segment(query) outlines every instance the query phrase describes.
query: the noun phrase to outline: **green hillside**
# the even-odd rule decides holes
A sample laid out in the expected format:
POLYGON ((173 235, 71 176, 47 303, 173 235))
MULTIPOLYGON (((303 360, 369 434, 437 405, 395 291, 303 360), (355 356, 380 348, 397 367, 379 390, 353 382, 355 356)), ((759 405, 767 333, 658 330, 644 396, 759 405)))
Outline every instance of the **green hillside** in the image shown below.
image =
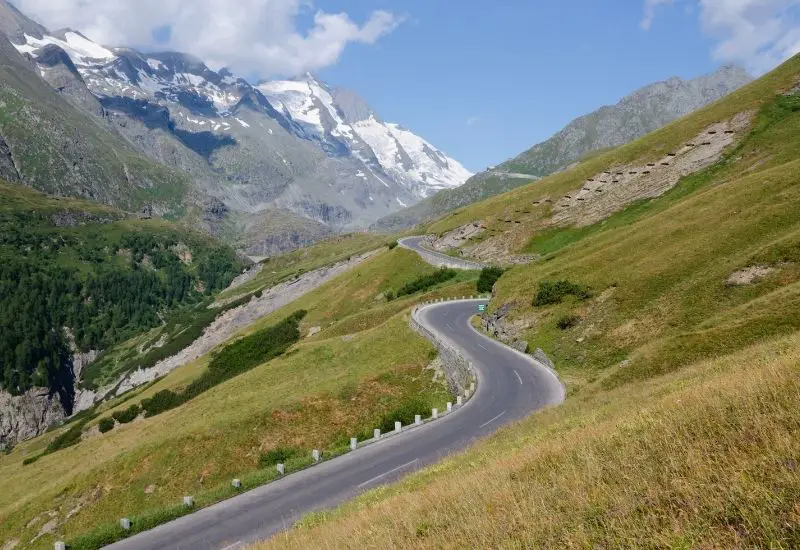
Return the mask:
POLYGON ((766 76, 717 103, 629 145, 594 157, 573 169, 465 209, 430 225, 430 232, 441 233, 476 220, 487 226, 479 246, 537 255, 537 261, 512 268, 495 284, 492 310, 511 304, 505 326, 552 357, 570 392, 566 404, 505 429, 466 452, 391 487, 373 491, 333 512, 312 515, 286 537, 259 547, 420 547, 789 548, 800 546, 800 487, 796 464, 800 453, 799 378, 800 338, 800 59, 799 55, 766 76), (554 207, 542 199, 577 191, 595 174, 661 158, 716 122, 728 120, 743 112, 749 125, 714 165, 682 178, 676 187, 659 197, 635 202, 593 225, 554 224, 554 207))
MULTIPOLYGON (((429 232, 441 233, 479 220, 487 229, 476 244, 508 254, 533 254, 537 260, 509 268, 495 284, 490 314, 510 303, 507 329, 551 355, 570 392, 565 406, 540 413, 397 485, 369 492, 336 511, 309 516, 299 528, 265 546, 300 547, 797 547, 800 491, 796 470, 800 451, 798 400, 800 255, 800 56, 718 103, 628 145, 589 159, 576 168, 469 207, 430 224, 429 232), (715 163, 682 177, 676 186, 656 198, 627 202, 595 224, 557 223, 554 206, 542 200, 578 190, 597 172, 657 160, 716 123, 741 115, 746 121, 715 163)), ((392 299, 403 288, 416 289, 436 271, 414 254, 368 236, 354 236, 271 260, 248 285, 223 297, 233 299, 263 290, 304 270, 368 250, 377 250, 369 259, 285 307, 253 323, 230 341, 152 384, 98 408, 93 415, 21 445, 0 459, 0 541, 33 540, 47 521, 55 521, 54 533, 39 536, 31 547, 49 547, 58 536, 82 548, 94 548, 119 536, 118 517, 133 516, 139 525, 154 525, 181 514, 180 496, 193 493, 201 506, 231 495, 230 478, 241 477, 249 488, 274 477, 271 457, 288 455, 292 469, 302 467, 313 447, 334 455, 351 436, 413 410, 425 410, 449 397, 428 367, 436 353, 408 327, 408 312, 419 301, 475 293, 479 274, 468 272, 411 295, 392 299), (213 377, 215 360, 242 353, 250 368, 194 393, 192 389, 213 377), (305 312, 299 328, 257 357, 253 345, 275 335, 297 310, 305 312), (103 419, 138 414, 140 404, 148 414, 101 433, 103 419), (151 415, 149 405, 166 402, 167 393, 190 397, 151 415), (42 456, 72 430, 82 441, 42 456)))

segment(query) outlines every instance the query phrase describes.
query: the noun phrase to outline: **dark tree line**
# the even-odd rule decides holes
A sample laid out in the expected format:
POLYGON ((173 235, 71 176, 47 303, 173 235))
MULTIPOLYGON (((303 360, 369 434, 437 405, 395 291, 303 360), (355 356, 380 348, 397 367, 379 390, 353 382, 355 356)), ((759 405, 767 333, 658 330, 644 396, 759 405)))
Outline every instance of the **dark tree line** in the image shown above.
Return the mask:
POLYGON ((55 227, 49 218, 32 213, 0 212, 0 387, 16 394, 35 386, 46 387, 62 396, 62 403, 72 403, 70 331, 76 347, 82 351, 105 348, 161 324, 161 318, 177 308, 204 300, 209 295, 227 286, 240 271, 241 265, 232 251, 198 235, 153 227, 132 229, 122 223, 98 224, 63 229, 55 227), (192 254, 192 261, 181 261, 178 252, 179 244, 192 254))

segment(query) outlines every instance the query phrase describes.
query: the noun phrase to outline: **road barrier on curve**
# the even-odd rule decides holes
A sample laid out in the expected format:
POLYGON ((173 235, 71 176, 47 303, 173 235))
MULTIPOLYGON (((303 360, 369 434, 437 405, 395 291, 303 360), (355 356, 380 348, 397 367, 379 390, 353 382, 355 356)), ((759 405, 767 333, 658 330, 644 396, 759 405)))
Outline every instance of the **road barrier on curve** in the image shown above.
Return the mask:
MULTIPOLYGON (((439 352, 449 389, 456 398, 456 403, 448 402, 446 411, 441 412, 436 408, 432 408, 430 418, 424 420, 420 414, 415 415, 414 423, 403 427, 401 422, 395 422, 395 430, 382 434, 380 429, 375 428, 372 439, 359 442, 357 438, 350 438, 349 452, 354 452, 358 449, 421 427, 455 412, 467 404, 475 394, 477 379, 475 371, 471 364, 443 339, 427 328, 417 319, 418 312, 426 305, 454 300, 443 298, 414 308, 411 317, 411 327, 422 336, 432 342, 439 352)), ((313 450, 310 467, 326 461, 324 454, 318 450, 313 450)), ((284 463, 278 463, 276 466, 277 480, 289 474, 284 463)), ((133 523, 129 518, 121 518, 120 527, 125 531, 132 531, 133 523)), ((194 496, 183 496, 183 506, 188 509, 195 507, 194 496)), ((231 484, 234 489, 241 489, 243 484, 240 479, 233 479, 231 484)), ((64 542, 56 541, 54 550, 67 550, 64 542)))
POLYGON ((480 270, 487 266, 480 263, 448 256, 425 248, 420 242, 419 248, 413 248, 404 242, 407 239, 402 239, 398 241, 401 247, 411 250, 421 256, 424 260, 432 265, 439 267, 446 267, 454 269, 469 270, 480 270))

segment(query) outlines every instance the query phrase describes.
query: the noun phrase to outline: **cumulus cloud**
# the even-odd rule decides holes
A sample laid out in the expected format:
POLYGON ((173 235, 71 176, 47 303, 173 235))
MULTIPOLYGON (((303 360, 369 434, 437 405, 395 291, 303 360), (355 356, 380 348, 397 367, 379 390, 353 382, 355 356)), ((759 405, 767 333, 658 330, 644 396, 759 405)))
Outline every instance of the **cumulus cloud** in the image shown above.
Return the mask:
MULTIPOLYGON (((760 74, 774 67, 800 51, 800 0, 683 0, 700 5, 700 20, 703 32, 717 40, 711 56, 717 61, 741 63, 752 72, 760 74)), ((671 3, 671 0, 645 0, 642 27, 648 29, 654 18, 655 11, 659 4, 671 3)))
POLYGON ((372 44, 395 29, 402 21, 402 17, 380 10, 372 12, 363 24, 356 23, 347 13, 329 13, 314 9, 309 0, 136 0, 15 0, 16 6, 51 29, 71 27, 102 44, 111 46, 130 45, 143 48, 179 50, 198 56, 215 68, 226 66, 237 72, 262 76, 290 76, 327 67, 335 63, 348 45, 353 43, 372 44), (301 29, 301 20, 310 15, 310 24, 301 29))

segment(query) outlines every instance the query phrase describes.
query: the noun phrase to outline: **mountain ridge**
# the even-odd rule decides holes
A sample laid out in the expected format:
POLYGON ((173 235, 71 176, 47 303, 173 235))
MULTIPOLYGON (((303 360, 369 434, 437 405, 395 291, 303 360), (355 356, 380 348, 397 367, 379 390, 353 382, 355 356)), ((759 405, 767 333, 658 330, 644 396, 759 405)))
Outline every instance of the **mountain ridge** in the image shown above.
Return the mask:
MULTIPOLYGON (((256 220, 277 211, 290 212, 299 222, 307 218, 313 229, 322 223, 330 233, 364 228, 379 218, 433 194, 440 189, 460 185, 472 174, 426 141, 408 132, 400 136, 413 151, 408 152, 392 137, 393 156, 375 151, 376 142, 363 139, 348 122, 368 116, 386 136, 393 134, 372 108, 353 92, 337 91, 308 74, 283 84, 310 80, 315 84, 302 91, 301 104, 310 104, 320 116, 318 121, 310 120, 303 109, 275 108, 276 100, 227 69, 213 71, 198 57, 180 52, 141 53, 130 47, 111 47, 98 45, 73 28, 50 32, 27 18, 6 2, 0 2, 1 29, 10 39, 17 51, 34 63, 40 75, 71 105, 96 118, 152 160, 188 174, 191 194, 198 196, 201 210, 220 202, 228 209, 223 219, 203 226, 214 231, 221 221, 229 228, 264 226, 256 220), (334 94, 347 104, 343 109, 337 105, 334 94)), ((297 235, 289 228, 289 235, 255 234, 246 230, 237 233, 246 240, 245 249, 263 251, 266 242, 297 242, 297 235)))
POLYGON ((725 65, 712 73, 688 80, 672 77, 640 88, 627 95, 614 105, 607 105, 575 119, 547 140, 500 164, 474 176, 458 189, 446 191, 379 220, 371 227, 380 231, 396 231, 433 219, 442 214, 507 191, 569 167, 591 153, 625 144, 719 99, 752 80, 740 66, 725 65))

